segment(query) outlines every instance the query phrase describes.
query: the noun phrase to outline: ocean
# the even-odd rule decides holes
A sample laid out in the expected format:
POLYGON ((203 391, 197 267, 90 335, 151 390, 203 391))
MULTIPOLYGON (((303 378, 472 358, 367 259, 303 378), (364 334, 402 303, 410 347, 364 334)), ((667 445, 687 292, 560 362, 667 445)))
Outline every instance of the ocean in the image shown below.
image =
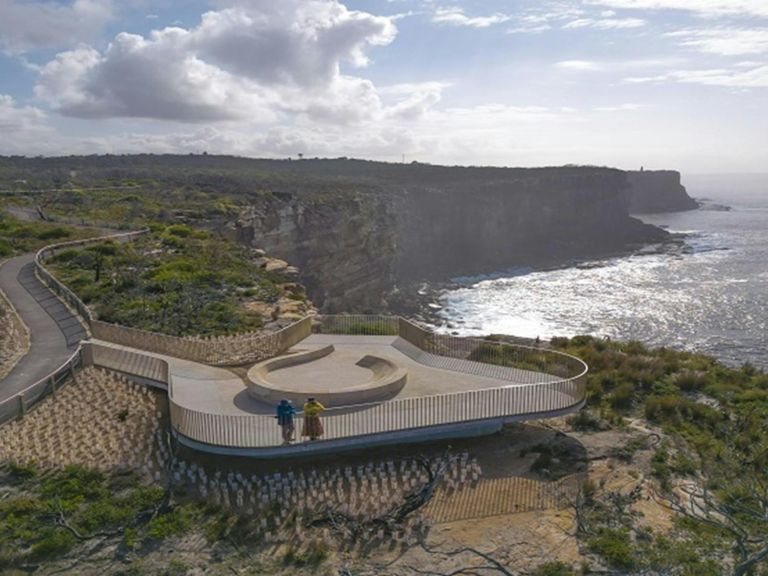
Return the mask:
POLYGON ((465 335, 500 333, 536 338, 585 334, 624 340, 635 339, 651 345, 666 346, 709 354, 734 367, 746 362, 768 370, 768 176, 734 176, 705 176, 685 178, 690 196, 706 200, 704 209, 686 212, 637 216, 644 221, 664 228, 681 236, 682 246, 667 252, 644 250, 629 256, 597 261, 587 261, 554 270, 515 269, 483 277, 455 279, 459 286, 441 295, 440 331, 465 335), (730 212, 717 209, 722 205, 730 206, 730 212))

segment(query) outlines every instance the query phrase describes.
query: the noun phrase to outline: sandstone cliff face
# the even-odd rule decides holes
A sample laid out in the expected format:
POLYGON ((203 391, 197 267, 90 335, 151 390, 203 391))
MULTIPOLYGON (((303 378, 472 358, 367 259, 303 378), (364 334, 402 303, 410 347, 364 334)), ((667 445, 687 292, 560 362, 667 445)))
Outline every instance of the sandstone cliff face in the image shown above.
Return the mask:
POLYGON ((676 171, 632 171, 627 173, 629 208, 630 213, 659 213, 692 210, 698 208, 698 203, 688 195, 685 187, 681 185, 681 174, 676 171))
POLYGON ((628 217, 626 199, 621 191, 625 185, 624 173, 617 171, 584 169, 583 174, 547 169, 514 177, 472 182, 458 182, 432 188, 410 189, 399 213, 397 277, 405 280, 442 279, 452 276, 496 271, 515 266, 559 263, 574 258, 582 258, 615 252, 629 244, 661 240, 665 233, 628 217))
POLYGON ((396 283, 393 264, 397 244, 395 219, 392 204, 374 194, 356 194, 350 197, 340 197, 321 202, 305 198, 287 198, 250 207, 241 217, 237 224, 236 239, 241 242, 260 247, 299 268, 300 278, 312 300, 326 312, 381 309, 383 299, 396 283))
POLYGON ((457 275, 487 273, 515 266, 563 263, 571 259, 608 255, 642 243, 664 241, 666 232, 629 217, 625 172, 595 168, 503 169, 444 168, 418 165, 411 172, 398 165, 396 173, 362 180, 355 192, 322 198, 305 194, 283 194, 245 210, 236 226, 237 240, 262 248, 300 268, 301 279, 313 301, 325 312, 349 311, 370 312, 386 309, 389 295, 398 287, 424 280, 447 280, 457 275))

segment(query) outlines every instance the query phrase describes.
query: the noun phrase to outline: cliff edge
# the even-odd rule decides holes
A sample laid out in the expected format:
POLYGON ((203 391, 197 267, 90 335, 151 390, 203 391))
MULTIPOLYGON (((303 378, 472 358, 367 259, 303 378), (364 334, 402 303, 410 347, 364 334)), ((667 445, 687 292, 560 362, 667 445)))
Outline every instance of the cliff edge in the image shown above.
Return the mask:
POLYGON ((402 289, 426 281, 446 281, 453 277, 496 272, 518 266, 554 266, 576 260, 611 256, 651 243, 665 242, 669 233, 629 217, 626 173, 620 170, 592 167, 508 168, 452 167, 418 164, 408 165, 349 160, 304 160, 288 167, 311 177, 318 190, 323 177, 332 174, 337 187, 342 181, 354 191, 346 194, 298 194, 288 185, 278 192, 273 182, 273 196, 259 205, 255 203, 242 212, 235 226, 237 239, 244 244, 261 247, 298 266, 303 272, 301 279, 312 298, 326 312, 352 311, 369 312, 400 308, 402 289))
POLYGON ((629 212, 633 214, 673 212, 692 210, 699 208, 699 204, 692 198, 688 194, 685 187, 681 183, 681 176, 679 172, 668 170, 658 171, 627 171, 627 194, 629 202, 629 212))

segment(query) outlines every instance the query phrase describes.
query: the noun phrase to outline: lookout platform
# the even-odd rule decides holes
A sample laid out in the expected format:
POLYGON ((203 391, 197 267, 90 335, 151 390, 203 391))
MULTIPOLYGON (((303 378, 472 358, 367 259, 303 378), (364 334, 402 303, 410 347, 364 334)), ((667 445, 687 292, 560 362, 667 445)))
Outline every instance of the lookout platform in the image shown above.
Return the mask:
MULTIPOLYGON (((383 319, 397 335, 313 333, 278 356, 252 367, 244 378, 244 370, 216 367, 101 341, 86 343, 89 356, 86 363, 167 383, 172 423, 180 441, 194 448, 215 453, 267 457, 288 457, 308 453, 334 452, 391 443, 415 442, 492 433, 508 422, 553 417, 578 410, 583 403, 586 366, 577 359, 556 352, 434 334, 404 320, 392 317, 383 319), (308 395, 323 399, 323 394, 341 394, 322 415, 325 433, 319 441, 283 445, 274 416, 276 399, 294 394, 298 409, 308 395), (255 385, 254 369, 270 363, 278 365, 261 373, 265 380, 255 385), (359 361, 374 358, 388 366, 361 366, 359 361), (367 394, 360 395, 361 386, 373 391, 375 399, 367 394), (273 397, 264 397, 265 382, 270 386, 273 397), (385 379, 383 387, 365 386, 385 379)), ((317 327, 340 331, 327 316, 318 320, 317 327)), ((302 415, 297 415, 297 429, 301 431, 302 415)))

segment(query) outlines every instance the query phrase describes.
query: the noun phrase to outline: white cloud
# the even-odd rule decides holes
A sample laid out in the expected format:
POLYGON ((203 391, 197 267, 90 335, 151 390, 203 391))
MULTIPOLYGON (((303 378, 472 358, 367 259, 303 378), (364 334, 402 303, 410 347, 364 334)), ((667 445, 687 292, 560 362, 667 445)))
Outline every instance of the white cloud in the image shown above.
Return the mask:
POLYGON ((282 0, 278 2, 251 1, 243 5, 204 14, 201 25, 191 31, 189 47, 198 52, 202 58, 229 71, 262 81, 311 85, 327 82, 337 74, 340 62, 346 61, 360 68, 369 62, 364 50, 369 46, 389 44, 395 38, 396 28, 390 19, 348 9, 334 0, 282 0))
POLYGON ((768 53, 768 29, 749 29, 720 27, 708 29, 687 29, 668 33, 667 36, 679 38, 682 46, 690 47, 702 52, 727 56, 768 53))
POLYGON ((20 106, 11 96, 0 94, 0 133, 4 134, 0 141, 0 153, 9 154, 23 154, 35 149, 38 153, 48 150, 47 145, 54 135, 53 131, 47 124, 46 114, 38 108, 30 106, 20 106))
POLYGON ((556 67, 567 70, 580 71, 596 71, 601 69, 601 66, 597 62, 582 60, 568 60, 555 63, 556 67))
POLYGON ((640 28, 646 25, 646 20, 635 17, 618 18, 616 12, 612 10, 607 10, 591 13, 568 4, 562 4, 545 5, 544 9, 529 10, 521 16, 515 16, 516 25, 509 29, 508 33, 537 33, 550 30, 554 27, 569 30, 587 28, 602 30, 606 30, 640 28))
POLYGON ((20 54, 34 50, 67 47, 98 38, 103 28, 115 16, 111 0, 76 0, 65 3, 10 0, 0 0, 0 48, 12 54, 20 54))
POLYGON ((738 88, 764 88, 768 87, 768 66, 762 66, 751 70, 741 71, 734 71, 718 69, 708 70, 678 71, 671 74, 672 78, 679 82, 738 88))
POLYGON ((585 0, 585 3, 595 5, 626 9, 649 9, 656 10, 673 9, 694 12, 704 16, 738 15, 745 16, 768 16, 768 3, 764 0, 585 0))
POLYGON ((540 25, 535 25, 519 26, 510 28, 506 30, 506 33, 511 34, 536 34, 548 31, 552 28, 549 24, 538 24, 540 25))
POLYGON ((631 84, 644 84, 657 83, 662 82, 668 79, 668 75, 662 74, 663 75, 647 76, 642 76, 628 77, 624 79, 624 83, 631 84))
POLYGON ((768 88, 768 65, 762 65, 749 69, 738 68, 734 70, 720 68, 716 69, 678 70, 660 75, 645 77, 631 77, 624 79, 627 84, 653 84, 674 82, 679 83, 694 84, 735 88, 768 88))
POLYGON ((625 103, 619 105, 595 107, 592 111, 601 112, 615 112, 634 111, 642 108, 641 104, 633 103, 625 103))
POLYGON ((448 8, 438 8, 432 16, 432 21, 439 24, 443 24, 455 26, 462 26, 479 28, 483 28, 509 21, 511 16, 501 13, 495 13, 489 16, 474 16, 476 17, 467 16, 461 8, 457 7, 452 7, 448 8))
POLYGON ((29 106, 19 107, 14 99, 8 95, 0 94, 0 130, 4 133, 10 133, 24 131, 34 126, 38 126, 44 121, 46 117, 44 112, 37 108, 29 106))
POLYGON ((35 93, 66 115, 84 118, 128 117, 151 118, 190 122, 247 119, 260 125, 298 114, 316 121, 341 123, 358 122, 388 114, 413 114, 439 99, 439 90, 411 93, 392 111, 383 106, 374 84, 363 78, 341 74, 340 67, 344 61, 357 68, 368 65, 367 47, 390 43, 397 32, 393 23, 387 18, 348 9, 334 0, 284 0, 278 3, 259 0, 231 3, 203 15, 200 25, 193 28, 167 28, 154 32, 148 37, 125 33, 118 34, 103 53, 85 45, 59 54, 41 70, 35 93))
POLYGON ((638 18, 602 18, 598 19, 592 18, 578 18, 563 25, 564 29, 592 28, 601 30, 622 29, 636 28, 645 26, 645 20, 638 18))

